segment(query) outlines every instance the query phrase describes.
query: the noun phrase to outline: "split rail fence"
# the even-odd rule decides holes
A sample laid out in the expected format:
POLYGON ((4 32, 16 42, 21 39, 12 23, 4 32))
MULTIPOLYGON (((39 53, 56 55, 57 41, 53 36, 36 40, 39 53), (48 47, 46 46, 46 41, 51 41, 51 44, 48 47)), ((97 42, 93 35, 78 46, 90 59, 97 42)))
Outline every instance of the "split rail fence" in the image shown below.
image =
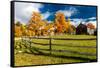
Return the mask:
MULTIPOLYGON (((80 55, 87 55, 87 56, 96 56, 96 54, 92 54, 92 53, 86 53, 86 52, 69 51, 69 50, 53 50, 52 47, 54 45, 52 44, 52 40, 77 40, 78 42, 79 40, 87 40, 87 41, 91 41, 91 40, 97 40, 96 38, 88 38, 88 39, 75 39, 73 38, 73 39, 70 38, 36 38, 36 37, 23 37, 21 38, 22 42, 28 42, 30 44, 27 46, 27 44, 24 44, 24 45, 26 48, 30 48, 31 49, 32 46, 32 42, 33 44, 38 44, 38 43, 35 43, 32 41, 32 39, 43 39, 44 40, 45 39, 45 40, 49 40, 49 44, 46 45, 49 45, 49 49, 46 50, 49 51, 51 55, 52 54, 52 52, 70 52, 70 53, 80 54, 80 55)), ((76 47, 80 47, 81 48, 82 47, 82 48, 96 48, 96 46, 76 46, 76 47)), ((20 48, 22 48, 21 43, 19 45, 20 48)), ((41 44, 42 45, 42 44, 41 44)), ((73 46, 72 46, 73 47, 73 46)), ((74 47, 75 47, 75 46, 74 47)), ((15 48, 16 48, 16 47, 15 48)), ((42 50, 42 49, 41 50, 42 50)))

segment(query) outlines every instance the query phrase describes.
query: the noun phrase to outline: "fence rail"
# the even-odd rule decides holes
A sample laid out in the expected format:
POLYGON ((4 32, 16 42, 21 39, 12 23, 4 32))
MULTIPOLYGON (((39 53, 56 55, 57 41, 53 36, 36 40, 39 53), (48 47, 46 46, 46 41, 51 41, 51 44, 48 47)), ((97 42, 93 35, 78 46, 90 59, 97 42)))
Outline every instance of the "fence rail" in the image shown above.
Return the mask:
MULTIPOLYGON (((97 54, 88 53, 84 52, 80 52, 68 50, 52 50, 52 52, 59 52, 72 53, 81 55, 94 56, 97 54)), ((49 49, 44 49, 36 48, 40 50, 49 51, 49 49)))
MULTIPOLYGON (((45 40, 49 40, 49 44, 46 44, 46 45, 49 45, 49 49, 47 49, 48 51, 50 51, 50 54, 52 54, 52 52, 69 52, 70 53, 80 54, 80 55, 95 56, 96 54, 86 53, 86 52, 77 52, 77 51, 71 51, 71 50, 54 50, 54 49, 52 49, 52 45, 55 45, 55 44, 52 43, 52 40, 97 40, 96 38, 84 38, 82 39, 82 38, 78 39, 78 38, 36 38, 36 37, 22 37, 21 39, 22 39, 22 41, 25 41, 26 42, 26 41, 30 43, 29 45, 31 49, 32 46, 31 45, 33 42, 34 44, 40 44, 40 43, 36 43, 32 41, 32 39, 45 39, 45 40)), ((74 46, 74 47, 79 47, 80 48, 82 47, 82 48, 97 48, 95 46, 74 46)), ((27 44, 25 44, 25 47, 28 48, 26 47, 27 44)), ((43 49, 39 49, 39 50, 43 50, 43 49)), ((44 44, 41 44, 41 45, 44 45, 44 44)), ((73 46, 71 46, 72 48, 73 46)), ((44 50, 46 50, 45 48, 44 50)), ((67 46, 70 47, 70 46, 67 46)), ((22 48, 22 47, 20 46, 22 48)), ((57 45, 57 44, 56 45, 57 45)), ((58 45, 59 46, 59 45, 58 45)))
POLYGON ((40 38, 36 37, 38 38, 34 37, 21 37, 24 38, 37 39, 45 39, 50 40, 48 39, 59 40, 98 40, 95 38, 79 38, 81 39, 77 38, 40 38))

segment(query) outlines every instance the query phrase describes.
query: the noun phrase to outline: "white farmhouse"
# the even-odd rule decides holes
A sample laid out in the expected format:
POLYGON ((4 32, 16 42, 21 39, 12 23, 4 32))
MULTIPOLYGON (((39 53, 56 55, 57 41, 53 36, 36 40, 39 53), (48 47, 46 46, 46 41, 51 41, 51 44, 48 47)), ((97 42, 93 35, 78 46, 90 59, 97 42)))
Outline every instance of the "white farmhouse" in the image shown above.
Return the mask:
POLYGON ((89 35, 93 35, 95 30, 95 26, 91 23, 88 23, 87 26, 87 32, 89 35))

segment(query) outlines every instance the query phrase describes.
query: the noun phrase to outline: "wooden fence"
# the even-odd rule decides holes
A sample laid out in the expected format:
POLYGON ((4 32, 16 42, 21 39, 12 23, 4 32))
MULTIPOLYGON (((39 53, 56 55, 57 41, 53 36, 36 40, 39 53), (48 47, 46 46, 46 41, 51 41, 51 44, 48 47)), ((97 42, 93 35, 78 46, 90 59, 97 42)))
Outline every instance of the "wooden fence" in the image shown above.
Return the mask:
MULTIPOLYGON (((79 40, 77 41, 82 40, 98 40, 95 38, 91 38, 83 39, 71 38, 73 39, 69 38, 43 38, 29 37, 23 37, 21 38, 23 43, 23 40, 25 42, 29 42, 29 48, 33 47, 31 45, 32 43, 37 44, 39 44, 34 42, 33 43, 32 39, 42 39, 49 40, 49 44, 45 44, 48 45, 49 45, 49 49, 46 50, 51 52, 49 53, 52 54, 52 52, 68 52, 82 55, 92 56, 96 56, 96 54, 94 54, 83 52, 72 51, 66 50, 53 50, 52 47, 53 43, 52 45, 52 40, 79 40)), ((96 48, 96 46, 76 46, 76 47, 89 48, 96 48)), ((27 44, 24 44, 24 45, 27 49, 27 45, 26 47, 27 44)), ((21 45, 20 47, 22 48, 21 45)), ((44 49, 39 49, 42 50, 44 49)), ((41 45, 42 45, 42 44, 41 43, 41 45)), ((73 47, 73 46, 72 45, 72 47, 73 47)))

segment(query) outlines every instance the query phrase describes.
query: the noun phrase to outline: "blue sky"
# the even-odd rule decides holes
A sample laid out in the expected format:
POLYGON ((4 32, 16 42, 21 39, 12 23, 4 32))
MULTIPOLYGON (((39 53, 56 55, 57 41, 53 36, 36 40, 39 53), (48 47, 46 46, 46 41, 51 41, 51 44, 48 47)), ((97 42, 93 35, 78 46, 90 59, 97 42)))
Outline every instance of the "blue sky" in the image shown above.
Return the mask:
POLYGON ((96 26, 96 7, 94 6, 78 6, 66 5, 52 4, 47 4, 33 3, 18 2, 16 2, 15 5, 15 20, 18 21, 22 22, 23 23, 28 23, 29 20, 33 11, 38 12, 40 12, 42 16, 43 21, 44 20, 53 21, 55 16, 56 11, 57 12, 61 12, 65 14, 64 15, 66 16, 66 19, 69 18, 70 18, 71 22, 71 24, 76 25, 78 25, 81 21, 83 23, 87 23, 91 22, 92 23, 96 26))

